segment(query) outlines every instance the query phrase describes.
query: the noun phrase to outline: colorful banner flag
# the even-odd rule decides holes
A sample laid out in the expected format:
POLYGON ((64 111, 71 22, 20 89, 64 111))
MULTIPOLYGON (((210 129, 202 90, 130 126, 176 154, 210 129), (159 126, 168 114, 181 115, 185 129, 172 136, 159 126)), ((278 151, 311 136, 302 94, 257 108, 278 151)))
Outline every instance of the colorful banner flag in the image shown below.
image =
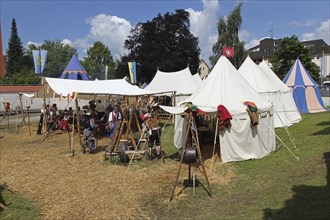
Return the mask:
POLYGON ((32 50, 34 63, 35 69, 35 73, 37 74, 41 74, 43 71, 46 63, 47 55, 47 51, 45 50, 32 50))
POLYGON ((223 49, 222 54, 227 57, 234 57, 234 47, 226 46, 224 46, 223 49))
POLYGON ((128 66, 130 75, 131 83, 133 84, 137 83, 136 72, 136 62, 128 62, 128 66))

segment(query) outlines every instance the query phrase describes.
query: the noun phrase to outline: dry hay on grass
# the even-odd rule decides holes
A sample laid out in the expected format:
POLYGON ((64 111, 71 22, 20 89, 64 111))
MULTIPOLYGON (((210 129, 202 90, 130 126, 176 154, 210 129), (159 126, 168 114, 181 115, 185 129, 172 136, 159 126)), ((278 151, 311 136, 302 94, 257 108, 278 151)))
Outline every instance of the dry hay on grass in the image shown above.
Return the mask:
MULTIPOLYGON (((102 163, 100 161, 100 152, 92 155, 82 154, 78 144, 75 144, 75 155, 72 159, 69 154, 69 141, 67 133, 51 135, 42 143, 43 135, 36 135, 36 125, 31 125, 32 136, 30 136, 27 127, 20 128, 19 133, 7 133, 0 131, 2 136, 0 149, 1 151, 0 182, 6 182, 10 188, 30 198, 41 206, 43 213, 42 219, 88 219, 92 218, 109 219, 152 218, 147 207, 143 207, 140 202, 152 197, 160 197, 160 203, 167 204, 178 170, 178 162, 170 159, 166 160, 165 165, 159 160, 150 161, 150 166, 146 165, 142 167, 138 165, 139 161, 134 162, 129 168, 121 165, 110 164, 108 160, 102 163), (159 196, 162 195, 169 195, 165 198, 159 196)), ((226 184, 233 176, 229 171, 224 178, 217 174, 221 166, 218 160, 214 166, 212 175, 209 176, 211 184, 226 184)), ((183 166, 180 179, 186 179, 187 168, 183 166)), ((99 141, 99 146, 106 146, 108 139, 104 138, 99 141)), ((209 173, 210 157, 205 162, 207 172, 209 173)), ((199 179, 203 180, 203 175, 197 173, 199 179)), ((74 142, 78 143, 77 135, 74 142)), ((185 198, 181 194, 180 198, 185 198)))

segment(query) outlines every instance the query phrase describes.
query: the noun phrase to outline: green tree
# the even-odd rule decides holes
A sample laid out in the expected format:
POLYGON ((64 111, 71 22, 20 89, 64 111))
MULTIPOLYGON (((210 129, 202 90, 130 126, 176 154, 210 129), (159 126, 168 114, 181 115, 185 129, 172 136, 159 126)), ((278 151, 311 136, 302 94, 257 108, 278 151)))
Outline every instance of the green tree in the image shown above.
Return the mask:
POLYGON ((272 64, 272 69, 280 79, 283 79, 290 69, 298 57, 306 69, 317 83, 319 80, 319 74, 320 70, 315 63, 312 62, 312 58, 308 55, 309 51, 302 43, 300 43, 297 36, 293 35, 294 36, 283 38, 282 46, 276 50, 270 59, 270 61, 272 64))
POLYGON ((243 62, 245 57, 245 52, 244 47, 245 43, 244 41, 240 41, 238 36, 238 32, 241 27, 242 23, 242 18, 241 13, 242 3, 239 3, 229 15, 228 14, 227 20, 223 17, 219 19, 218 25, 217 30, 218 28, 218 38, 216 43, 212 46, 213 55, 209 57, 212 66, 214 66, 220 57, 224 46, 233 46, 235 51, 234 57, 229 59, 236 68, 239 68, 243 62))
POLYGON ((108 47, 103 44, 102 42, 98 41, 96 41, 87 51, 87 55, 82 63, 85 69, 88 74, 90 79, 104 79, 105 69, 106 66, 108 66, 108 74, 107 79, 111 79, 115 78, 114 72, 115 64, 112 57, 111 52, 108 47))
POLYGON ((43 72, 44 75, 50 77, 59 78, 64 70, 68 64, 70 60, 73 55, 78 55, 76 48, 73 47, 67 44, 65 44, 58 40, 45 40, 41 46, 31 45, 29 45, 28 53, 31 58, 31 60, 33 60, 32 55, 32 50, 38 50, 40 49, 47 50, 47 59, 44 71, 43 72))
POLYGON ((194 37, 190 32, 189 12, 183 10, 176 10, 175 14, 170 13, 160 14, 151 20, 144 23, 138 23, 134 29, 132 29, 129 37, 125 42, 125 48, 129 49, 129 54, 122 57, 118 65, 117 72, 117 77, 121 77, 124 75, 128 75, 128 61, 137 61, 137 78, 138 82, 150 82, 154 76, 158 68, 162 71, 169 72, 174 71, 178 71, 185 68, 189 65, 191 72, 196 73, 198 68, 200 51, 198 44, 198 38, 194 37))
POLYGON ((6 51, 6 55, 7 59, 6 66, 7 75, 9 78, 14 74, 19 74, 17 73, 21 70, 21 66, 20 64, 21 60, 23 57, 24 53, 24 49, 20 38, 18 35, 18 33, 15 19, 13 18, 12 20, 11 33, 8 45, 8 49, 6 51))

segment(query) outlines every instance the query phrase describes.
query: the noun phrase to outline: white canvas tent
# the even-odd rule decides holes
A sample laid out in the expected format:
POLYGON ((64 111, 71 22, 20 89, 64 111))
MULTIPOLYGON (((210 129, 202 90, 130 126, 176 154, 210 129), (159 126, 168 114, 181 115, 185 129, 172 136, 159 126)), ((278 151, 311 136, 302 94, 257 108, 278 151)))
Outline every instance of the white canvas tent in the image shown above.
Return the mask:
POLYGON ((221 56, 206 80, 203 86, 187 99, 183 102, 191 102, 202 110, 210 114, 215 114, 217 108, 220 104, 225 106, 229 111, 233 119, 231 120, 232 126, 226 130, 219 131, 220 149, 222 162, 239 161, 251 159, 261 158, 269 154, 275 149, 275 140, 274 123, 272 109, 272 105, 263 99, 242 77, 226 57, 221 56), (245 101, 251 101, 256 104, 260 112, 259 125, 251 127, 251 122, 246 110, 246 106, 242 103, 245 101))
POLYGON ((292 92, 289 87, 282 82, 266 63, 267 62, 263 61, 259 64, 259 66, 263 71, 271 80, 272 83, 278 88, 279 88, 282 101, 282 104, 284 112, 286 116, 290 121, 292 124, 300 122, 302 119, 301 115, 298 109, 294 100, 292 92))
POLYGON ((199 88, 199 84, 196 82, 191 73, 189 69, 189 67, 179 71, 173 72, 163 72, 159 70, 158 69, 154 77, 150 83, 144 88, 147 90, 157 92, 175 91, 177 96, 188 95, 192 94, 194 92, 199 88))
POLYGON ((198 84, 198 85, 202 85, 203 81, 200 77, 201 76, 197 73, 193 75, 193 77, 198 84))
MULTIPOLYGON (((171 91, 175 92, 174 104, 182 101, 199 89, 200 85, 193 77, 188 66, 184 69, 176 72, 164 72, 157 70, 156 74, 152 80, 145 89, 151 91, 158 92, 162 92, 171 91)), ((182 133, 183 121, 180 116, 175 116, 175 124, 174 128, 176 132, 175 131, 174 138, 174 145, 178 147, 181 146, 181 141, 182 143, 181 137, 182 133)), ((167 95, 172 95, 172 93, 168 93, 167 95)))
POLYGON ((238 71, 241 75, 260 95, 267 101, 273 104, 273 108, 275 117, 274 118, 274 125, 277 129, 277 127, 287 127, 292 125, 291 119, 287 116, 284 104, 284 99, 283 101, 280 89, 264 72, 264 71, 255 64, 249 56, 247 57, 241 66, 238 71))
POLYGON ((132 85, 128 83, 125 79, 103 80, 88 81, 80 80, 72 80, 56 78, 49 78, 45 78, 46 85, 39 90, 36 95, 38 97, 43 97, 45 92, 45 97, 58 97, 60 96, 64 97, 71 96, 75 95, 76 98, 86 99, 88 100, 103 99, 107 98, 112 95, 133 96, 138 96, 154 94, 156 93, 150 91, 141 89, 137 86, 132 85))

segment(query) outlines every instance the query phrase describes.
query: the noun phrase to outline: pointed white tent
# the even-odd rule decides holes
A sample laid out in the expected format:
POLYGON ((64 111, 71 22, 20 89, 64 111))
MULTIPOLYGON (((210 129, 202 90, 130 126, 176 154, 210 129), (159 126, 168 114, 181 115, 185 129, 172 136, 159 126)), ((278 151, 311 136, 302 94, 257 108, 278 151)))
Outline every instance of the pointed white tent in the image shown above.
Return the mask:
MULTIPOLYGON (((180 71, 174 72, 164 72, 157 70, 156 74, 150 83, 144 88, 147 90, 157 92, 176 91, 175 98, 175 103, 181 102, 196 91, 200 86, 193 77, 188 67, 180 71)), ((178 147, 181 146, 181 139, 183 123, 182 117, 178 116, 175 116, 175 124, 174 145, 178 147)), ((173 94, 169 93, 167 95, 171 96, 173 94)))
POLYGON ((196 82, 191 73, 189 69, 189 67, 186 68, 180 71, 174 72, 163 72, 159 70, 157 70, 156 74, 152 80, 145 88, 146 90, 158 92, 175 91, 176 91, 176 95, 180 96, 181 95, 189 95, 196 91, 199 87, 198 83, 196 82))
POLYGON ((203 86, 187 99, 183 102, 191 102, 202 110, 210 114, 216 112, 219 105, 224 105, 228 110, 233 118, 231 121, 232 125, 229 129, 220 131, 219 134, 222 162, 239 161, 251 159, 261 158, 269 154, 275 149, 275 140, 274 123, 272 111, 272 105, 263 99, 242 77, 226 57, 221 56, 206 80, 203 86), (256 104, 260 113, 259 125, 251 127, 251 121, 246 110, 246 106, 242 103, 245 101, 251 101, 256 104))
POLYGON ((292 124, 300 122, 302 119, 301 115, 298 109, 294 100, 293 95, 289 87, 282 82, 266 63, 267 62, 263 61, 259 64, 259 66, 268 77, 275 86, 280 89, 280 91, 282 102, 283 109, 285 114, 292 124))
POLYGON ((199 74, 197 73, 193 75, 193 77, 198 84, 199 85, 201 85, 203 82, 203 80, 201 79, 199 74))
POLYGON ((280 91, 280 88, 274 84, 270 78, 255 64, 249 56, 247 57, 241 66, 238 71, 245 80, 268 102, 273 104, 273 108, 275 117, 274 118, 274 127, 287 127, 292 125, 291 121, 286 114, 284 109, 283 102, 280 91))

